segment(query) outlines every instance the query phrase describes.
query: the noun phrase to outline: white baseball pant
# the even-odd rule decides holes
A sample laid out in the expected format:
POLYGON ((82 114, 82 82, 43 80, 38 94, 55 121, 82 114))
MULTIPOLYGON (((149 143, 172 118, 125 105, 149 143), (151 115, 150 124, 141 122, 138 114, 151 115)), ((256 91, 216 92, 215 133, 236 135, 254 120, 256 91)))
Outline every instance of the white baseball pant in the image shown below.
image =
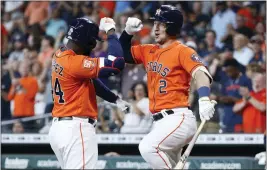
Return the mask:
POLYGON ((152 129, 150 133, 145 136, 142 140, 139 145, 139 150, 142 156, 146 162, 148 162, 153 169, 173 169, 178 162, 180 158, 183 147, 190 142, 197 129, 197 125, 195 116, 193 115, 192 111, 187 108, 173 108, 174 114, 168 115, 164 115, 164 117, 158 121, 154 121, 152 129))
POLYGON ((55 154, 59 162, 62 169, 94 169, 97 162, 98 154, 97 139, 95 130, 94 125, 90 124, 86 118, 73 117, 73 120, 64 120, 58 121, 58 118, 53 118, 52 125, 49 132, 49 138, 51 147, 55 154))

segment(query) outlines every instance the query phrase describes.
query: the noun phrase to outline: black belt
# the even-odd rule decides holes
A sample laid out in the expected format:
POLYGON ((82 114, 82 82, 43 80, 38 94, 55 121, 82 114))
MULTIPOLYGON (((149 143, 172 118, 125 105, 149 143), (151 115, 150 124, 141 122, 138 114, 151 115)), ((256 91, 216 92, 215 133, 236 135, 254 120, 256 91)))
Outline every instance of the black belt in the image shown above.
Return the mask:
MULTIPOLYGON (((157 121, 163 118, 164 117, 161 112, 157 112, 159 113, 156 113, 152 116, 154 121, 157 121)), ((169 115, 174 114, 174 111, 172 110, 166 110, 165 112, 169 115)))
MULTIPOLYGON (((58 117, 58 121, 67 120, 73 120, 73 117, 58 117)), ((95 122, 97 122, 95 120, 91 118, 86 118, 88 119, 88 123, 89 123, 95 126, 95 122)))

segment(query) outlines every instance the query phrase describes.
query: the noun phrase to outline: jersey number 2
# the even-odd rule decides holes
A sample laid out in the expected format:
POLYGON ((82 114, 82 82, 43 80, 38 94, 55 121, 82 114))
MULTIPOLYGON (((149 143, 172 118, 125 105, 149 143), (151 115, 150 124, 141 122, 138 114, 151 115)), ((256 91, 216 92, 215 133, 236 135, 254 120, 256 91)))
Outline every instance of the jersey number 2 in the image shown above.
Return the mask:
POLYGON ((63 104, 65 102, 63 98, 64 94, 65 93, 61 90, 61 86, 59 82, 58 78, 55 79, 54 90, 53 90, 55 93, 55 95, 59 96, 59 101, 58 102, 59 104, 63 104))
POLYGON ((160 80, 159 93, 163 94, 167 93, 167 91, 163 89, 167 87, 167 83, 166 80, 160 80))

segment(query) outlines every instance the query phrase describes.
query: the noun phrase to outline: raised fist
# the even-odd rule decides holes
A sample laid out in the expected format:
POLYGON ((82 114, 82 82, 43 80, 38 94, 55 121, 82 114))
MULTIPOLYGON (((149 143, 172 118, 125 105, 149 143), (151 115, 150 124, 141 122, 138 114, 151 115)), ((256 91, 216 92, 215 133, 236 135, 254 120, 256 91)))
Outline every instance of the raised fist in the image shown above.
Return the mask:
POLYGON ((142 21, 140 19, 132 17, 129 17, 127 20, 125 30, 129 35, 132 35, 137 32, 141 30, 143 26, 142 21))

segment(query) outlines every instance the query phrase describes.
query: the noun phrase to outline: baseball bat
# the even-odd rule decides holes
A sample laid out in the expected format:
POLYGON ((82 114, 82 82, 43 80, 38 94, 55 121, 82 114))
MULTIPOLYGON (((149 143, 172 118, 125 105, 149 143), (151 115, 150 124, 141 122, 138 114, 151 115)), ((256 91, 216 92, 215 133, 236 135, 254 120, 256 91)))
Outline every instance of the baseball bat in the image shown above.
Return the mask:
POLYGON ((189 156, 194 145, 201 131, 204 126, 204 125, 206 122, 206 120, 203 120, 197 130, 197 131, 193 137, 184 153, 181 157, 178 163, 175 167, 174 169, 178 169, 182 170, 184 168, 186 161, 189 156))

